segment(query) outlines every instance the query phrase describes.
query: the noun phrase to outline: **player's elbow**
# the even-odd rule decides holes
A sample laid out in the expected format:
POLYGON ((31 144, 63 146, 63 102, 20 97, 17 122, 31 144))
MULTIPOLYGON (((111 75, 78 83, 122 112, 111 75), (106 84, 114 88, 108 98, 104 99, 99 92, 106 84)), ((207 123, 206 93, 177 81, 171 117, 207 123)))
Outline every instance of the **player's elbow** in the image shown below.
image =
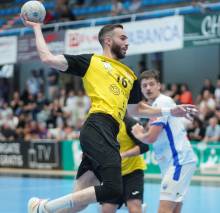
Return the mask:
POLYGON ((153 136, 148 136, 145 141, 148 143, 146 144, 153 144, 156 140, 157 139, 153 136))
POLYGON ((47 54, 43 56, 41 56, 41 61, 46 64, 50 66, 51 68, 53 66, 54 62, 54 58, 52 54, 47 54))
POLYGON ((41 56, 41 61, 44 63, 49 65, 51 61, 51 57, 47 55, 43 55, 45 56, 41 56))

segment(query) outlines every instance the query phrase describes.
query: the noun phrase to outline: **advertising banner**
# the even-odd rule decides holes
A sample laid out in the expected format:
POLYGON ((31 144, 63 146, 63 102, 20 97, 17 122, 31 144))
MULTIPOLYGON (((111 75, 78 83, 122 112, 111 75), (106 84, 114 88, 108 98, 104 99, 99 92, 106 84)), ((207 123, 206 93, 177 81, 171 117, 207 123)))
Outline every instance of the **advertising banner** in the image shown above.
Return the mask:
MULTIPOLYGON (((35 39, 33 35, 27 35, 18 38, 18 62, 23 62, 31 60, 40 60, 38 53, 37 54, 35 39)), ((64 31, 60 31, 58 32, 44 33, 44 37, 47 43, 50 50, 55 54, 60 54, 64 53, 64 31)))
MULTIPOLYGON (((212 143, 209 144, 204 146, 204 144, 202 143, 196 143, 192 142, 192 146, 194 151, 197 156, 198 160, 197 165, 197 169, 195 173, 195 175, 219 175, 220 177, 220 144, 212 143)), ((64 141, 60 144, 62 144, 62 167, 64 170, 75 171, 77 170, 79 165, 81 161, 82 153, 80 146, 80 144, 78 140, 73 140, 75 141, 64 141)), ((157 162, 155 158, 155 154, 151 146, 150 145, 150 150, 146 153, 144 153, 144 159, 147 165, 147 168, 145 172, 147 174, 160 174, 160 170, 157 162)))
MULTIPOLYGON (((183 47, 183 16, 172 16, 158 19, 154 19, 127 23, 123 24, 125 30, 129 40, 129 44, 128 55, 146 53, 179 49, 183 47)), ((100 26, 98 27, 83 28, 75 30, 67 30, 65 37, 65 53, 70 54, 97 53, 102 53, 102 49, 98 41, 98 33, 101 28, 100 26)))
POLYGON ((5 37, 0 37, 0 65, 9 64, 13 64, 17 62, 17 37, 15 36, 9 36, 5 37))
POLYGON ((184 47, 191 47, 205 45, 215 44, 220 43, 220 14, 209 14, 207 15, 186 15, 184 18, 184 47))
POLYGON ((0 167, 20 168, 27 168, 27 151, 28 147, 26 143, 22 142, 0 142, 0 167))
POLYGON ((61 157, 60 148, 60 143, 59 143, 55 141, 46 141, 26 142, 22 141, 18 142, 7 142, 9 141, 3 142, 4 141, 0 142, 0 167, 14 168, 18 168, 41 169, 61 169, 61 164, 60 155, 61 157))
POLYGON ((60 168, 60 152, 59 143, 52 141, 50 142, 31 142, 29 147, 27 155, 28 157, 28 168, 47 169, 51 169, 56 168, 56 169, 60 168))

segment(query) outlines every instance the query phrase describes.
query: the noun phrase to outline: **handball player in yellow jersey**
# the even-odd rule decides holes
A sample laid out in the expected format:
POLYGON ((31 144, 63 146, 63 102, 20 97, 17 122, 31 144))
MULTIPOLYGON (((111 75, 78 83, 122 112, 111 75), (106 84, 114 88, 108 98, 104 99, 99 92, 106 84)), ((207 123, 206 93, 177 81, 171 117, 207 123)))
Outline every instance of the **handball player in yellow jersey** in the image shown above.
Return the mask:
POLYGON ((67 212, 69 208, 72 210, 68 212, 78 212, 87 205, 91 203, 98 202, 103 203, 111 199, 120 198, 123 190, 122 184, 121 167, 121 159, 117 137, 119 127, 123 120, 127 107, 128 102, 132 105, 127 109, 133 114, 146 117, 151 116, 159 116, 162 114, 171 114, 177 116, 185 116, 188 112, 194 110, 193 106, 182 105, 171 109, 165 108, 153 108, 145 104, 137 104, 141 99, 141 91, 134 72, 128 67, 120 62, 119 60, 125 57, 128 46, 128 39, 123 29, 123 26, 119 24, 107 25, 100 30, 98 37, 99 41, 103 48, 103 55, 92 54, 72 55, 55 55, 51 53, 44 39, 40 24, 27 21, 25 16, 23 17, 25 25, 33 28, 36 41, 36 47, 42 62, 64 73, 81 76, 86 93, 91 98, 91 108, 87 119, 85 122, 80 134, 80 142, 83 153, 83 158, 78 171, 77 175, 75 192, 66 195, 53 200, 42 200, 38 198, 31 198, 28 203, 28 213, 60 212, 67 212), (97 178, 101 184, 96 182, 97 178))

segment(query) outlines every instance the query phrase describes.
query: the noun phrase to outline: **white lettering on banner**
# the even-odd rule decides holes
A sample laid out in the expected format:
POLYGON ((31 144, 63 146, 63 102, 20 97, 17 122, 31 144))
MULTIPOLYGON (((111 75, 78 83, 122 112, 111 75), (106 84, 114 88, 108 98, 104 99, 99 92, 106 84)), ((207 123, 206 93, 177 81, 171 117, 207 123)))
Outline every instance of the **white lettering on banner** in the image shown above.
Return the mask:
POLYGON ((183 16, 173 16, 171 17, 167 17, 158 19, 154 19, 148 20, 129 23, 124 24, 124 27, 128 35, 129 42, 128 55, 135 54, 163 51, 173 50, 183 48, 183 16))
POLYGON ((49 146, 47 147, 43 145, 38 145, 37 147, 38 153, 37 151, 38 155, 38 159, 41 161, 44 160, 49 161, 50 156, 51 152, 51 147, 49 146))
POLYGON ((0 153, 3 154, 20 154, 20 144, 18 143, 0 143, 0 153))
POLYGON ((203 35, 208 36, 212 35, 216 35, 220 36, 220 16, 218 15, 215 15, 211 16, 206 16, 202 22, 201 25, 201 31, 203 35))
POLYGON ((57 168, 59 165, 59 147, 58 143, 52 142, 50 142, 42 144, 42 142, 33 142, 30 144, 30 148, 28 150, 28 166, 31 168, 45 168, 43 169, 49 168, 47 169, 57 168))
POLYGON ((137 45, 142 44, 148 42, 154 42, 152 43, 163 42, 172 41, 181 37, 178 27, 179 26, 174 25, 172 26, 165 26, 160 28, 146 29, 138 30, 135 32, 129 32, 128 36, 130 42, 137 45))
POLYGON ((21 155, 0 155, 0 166, 17 166, 22 167, 23 165, 23 156, 21 155))
MULTIPOLYGON (((173 16, 169 17, 133 22, 123 24, 125 30, 128 36, 129 42, 128 55, 153 52, 164 51, 178 49, 183 47, 183 16, 173 16)), ((89 28, 82 28, 78 30, 67 30, 65 36, 65 53, 68 54, 99 53, 102 53, 102 49, 97 37, 99 31, 102 27, 91 27, 89 28)))

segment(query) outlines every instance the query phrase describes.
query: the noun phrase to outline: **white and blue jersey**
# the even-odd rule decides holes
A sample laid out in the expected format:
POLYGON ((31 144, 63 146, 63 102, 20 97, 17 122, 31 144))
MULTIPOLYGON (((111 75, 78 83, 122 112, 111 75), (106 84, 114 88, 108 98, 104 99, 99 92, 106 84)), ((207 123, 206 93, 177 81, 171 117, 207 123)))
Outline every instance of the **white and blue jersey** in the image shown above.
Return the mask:
MULTIPOLYGON (((187 137, 186 131, 182 122, 182 118, 179 118, 171 116, 164 116, 151 120, 151 125, 159 125, 163 127, 163 129, 159 135, 157 139, 153 144, 155 155, 161 170, 162 175, 163 177, 170 166, 174 167, 173 180, 179 180, 181 174, 181 170, 183 165, 191 163, 196 162, 196 157, 193 151, 190 143, 187 137)), ((176 104, 170 97, 160 94, 155 100, 152 104, 153 107, 168 107, 173 108, 176 104)))

